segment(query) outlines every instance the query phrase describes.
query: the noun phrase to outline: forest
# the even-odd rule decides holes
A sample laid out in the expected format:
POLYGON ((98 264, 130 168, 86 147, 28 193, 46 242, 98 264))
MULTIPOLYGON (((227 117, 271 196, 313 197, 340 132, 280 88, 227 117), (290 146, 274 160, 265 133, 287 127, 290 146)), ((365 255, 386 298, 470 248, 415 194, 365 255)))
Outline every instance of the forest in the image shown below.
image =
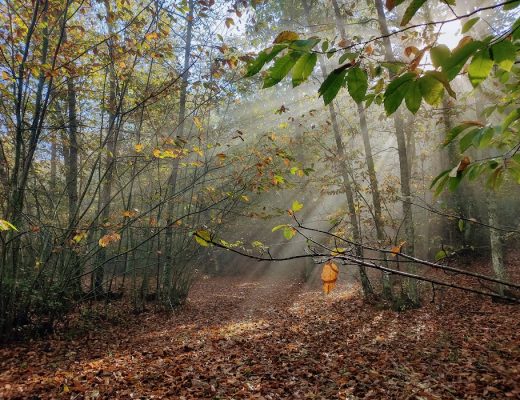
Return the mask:
POLYGON ((417 399, 520 399, 520 156, 520 0, 0 0, 0 399, 417 399))

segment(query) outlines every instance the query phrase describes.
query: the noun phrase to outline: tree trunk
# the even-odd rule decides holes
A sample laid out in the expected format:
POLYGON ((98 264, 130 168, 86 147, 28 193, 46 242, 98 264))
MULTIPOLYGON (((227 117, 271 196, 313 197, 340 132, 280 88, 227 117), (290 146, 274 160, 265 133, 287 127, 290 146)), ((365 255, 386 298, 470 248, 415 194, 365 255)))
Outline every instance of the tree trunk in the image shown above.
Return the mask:
MULTIPOLYGON (((109 34, 111 38, 108 42, 109 53, 112 64, 108 66, 108 71, 109 83, 108 88, 109 92, 108 107, 108 116, 109 114, 106 144, 107 153, 105 164, 105 175, 100 195, 101 217, 101 230, 100 237, 105 235, 109 232, 104 225, 109 220, 111 207, 110 203, 115 165, 117 145, 117 136, 116 121, 117 117, 116 94, 116 76, 114 68, 115 55, 113 45, 113 23, 109 17, 111 10, 109 0, 104 0, 104 4, 106 12, 106 21, 109 34)), ((105 247, 100 247, 98 254, 98 265, 95 270, 93 291, 95 295, 103 294, 104 265, 106 258, 106 251, 105 247)))
MULTIPOLYGON (((184 54, 184 60, 180 93, 179 102, 178 124, 177 135, 180 139, 184 137, 184 130, 186 114, 186 106, 189 72, 191 61, 191 50, 193 23, 194 7, 194 0, 189 0, 188 3, 189 10, 187 18, 184 54)), ((166 215, 167 221, 165 251, 167 252, 166 259, 166 264, 164 274, 164 282, 166 286, 166 291, 170 287, 171 271, 175 264, 174 255, 175 251, 173 223, 175 219, 175 203, 172 198, 168 202, 166 215)), ((171 198, 176 192, 178 188, 178 179, 179 159, 175 158, 172 163, 172 169, 168 181, 168 188, 166 196, 171 198)))
MULTIPOLYGON (((352 228, 352 235, 354 242, 361 244, 361 235, 360 228, 358 223, 354 197, 348 162, 345 153, 344 145, 337 120, 337 115, 332 102, 328 106, 337 150, 338 164, 342 178, 347 201, 347 205, 349 212, 349 217, 352 228)), ((360 276, 363 292, 365 296, 372 294, 373 292, 366 270, 363 266, 359 267, 360 276)), ((308 25, 310 25, 310 9, 307 0, 302 0, 302 2, 308 25)), ((319 58, 319 64, 324 80, 327 76, 327 72, 325 64, 321 55, 319 58)), ((356 256, 361 257, 363 256, 361 247, 356 245, 356 256)))
MULTIPOLYGON (((501 231, 492 227, 499 227, 500 225, 499 215, 497 209, 498 196, 495 191, 487 190, 486 197, 486 201, 488 212, 489 238, 491 250, 491 258, 493 270, 497 279, 505 281, 508 281, 508 275, 504 263, 504 237, 501 231)), ((477 101, 476 106, 477 119, 487 125, 487 120, 483 112, 481 103, 477 101)), ((505 286, 500 284, 497 287, 499 295, 504 295, 505 286)), ((489 152, 483 156, 490 156, 489 152)))
MULTIPOLYGON (((402 205, 406 242, 406 253, 413 256, 414 254, 414 230, 412 209, 411 202, 410 171, 409 167, 403 118, 399 110, 394 113, 394 122, 398 151, 400 170, 402 205)), ((382 0, 375 0, 376 7, 381 34, 386 37, 383 38, 385 53, 386 61, 396 61, 392 50, 387 23, 382 0)), ((407 282, 407 296, 414 306, 419 304, 416 280, 410 279, 407 282)), ((408 270, 412 273, 416 273, 416 268, 411 262, 408 270)))
MULTIPOLYGON (((365 158, 369 175, 370 186, 373 205, 373 214, 376 231, 376 236, 381 245, 385 239, 384 226, 384 222, 382 216, 381 200, 375 168, 366 117, 365 107, 361 101, 357 106, 360 126, 365 152, 365 158)), ((334 10, 336 26, 341 38, 344 42, 349 43, 344 26, 342 22, 340 9, 337 0, 331 0, 334 10)), ((382 278, 383 293, 385 297, 390 298, 392 297, 391 285, 387 274, 383 273, 382 278)))

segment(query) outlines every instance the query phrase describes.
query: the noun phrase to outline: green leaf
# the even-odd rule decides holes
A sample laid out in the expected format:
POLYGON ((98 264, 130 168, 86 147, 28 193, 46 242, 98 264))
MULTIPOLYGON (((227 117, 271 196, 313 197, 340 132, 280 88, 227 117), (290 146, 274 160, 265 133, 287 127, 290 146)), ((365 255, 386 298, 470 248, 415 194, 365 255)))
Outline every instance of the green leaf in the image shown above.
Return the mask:
POLYGON ((411 85, 412 80, 417 76, 413 73, 409 72, 393 80, 388 86, 385 92, 384 97, 384 104, 385 110, 389 115, 393 113, 397 110, 399 106, 402 102, 407 92, 411 85))
POLYGON ((329 42, 326 40, 322 42, 321 48, 322 52, 326 52, 329 46, 329 42))
POLYGON ((504 132, 512 123, 520 118, 520 109, 516 109, 509 113, 507 117, 503 120, 502 125, 502 132, 504 132))
POLYGON ((464 174, 460 173, 455 177, 449 177, 448 182, 447 182, 449 190, 453 192, 454 191, 457 189, 460 184, 462 180, 463 175, 464 174))
POLYGON ((256 74, 262 69, 264 65, 272 60, 280 52, 288 46, 285 45, 276 45, 260 52, 257 57, 249 66, 245 76, 248 77, 254 76, 256 74))
POLYGON ((444 65, 448 60, 451 56, 451 52, 449 48, 445 45, 440 45, 430 49, 430 57, 432 61, 432 63, 436 68, 441 67, 445 66, 444 65))
POLYGON ((445 186, 448 181, 449 177, 449 173, 451 172, 451 169, 448 169, 439 174, 432 182, 430 186, 430 190, 436 187, 435 191, 434 196, 438 196, 444 189, 445 186))
POLYGON ((331 72, 329 75, 321 85, 318 92, 323 97, 325 105, 329 104, 336 96, 344 82, 347 71, 348 69, 340 67, 331 72))
POLYGON ((442 70, 446 75, 449 81, 450 81, 456 77, 463 67, 468 59, 482 46, 482 43, 478 41, 470 41, 461 47, 456 49, 448 60, 446 60, 442 67, 442 70))
POLYGON ((493 138, 495 131, 492 127, 487 127, 485 128, 484 128, 479 136, 479 140, 478 145, 479 148, 484 148, 488 146, 493 138))
POLYGON ((347 60, 354 60, 357 56, 357 54, 356 53, 348 52, 344 52, 339 59, 338 63, 341 64, 342 64, 347 60))
POLYGON ((470 19, 464 23, 461 30, 461 34, 463 34, 469 31, 480 19, 479 17, 475 17, 475 18, 470 19))
POLYGON ((439 261, 447 257, 448 255, 445 250, 441 250, 437 252, 435 256, 435 261, 439 261))
POLYGON ((491 47, 491 51, 493 59, 503 70, 510 71, 515 61, 516 55, 516 51, 515 47, 511 41, 507 40, 503 40, 495 44, 491 47))
POLYGON ((496 168, 493 173, 489 176, 486 183, 489 189, 497 189, 501 184, 503 180, 504 176, 503 171, 504 173, 504 169, 501 165, 500 167, 496 168))
POLYGON ((422 100, 422 96, 419 85, 417 81, 412 81, 410 86, 405 96, 405 101, 406 105, 410 112, 414 114, 419 110, 422 100))
POLYGON ((451 168, 442 172, 436 177, 435 177, 430 186, 430 190, 431 189, 444 177, 448 176, 451 170, 451 168))
POLYGON ((459 143, 460 149, 462 153, 466 151, 468 148, 472 146, 473 142, 474 139, 481 133, 481 129, 477 128, 474 129, 470 131, 462 137, 459 143))
POLYGON ((355 68, 350 69, 347 75, 346 79, 348 91, 349 93, 356 103, 360 103, 364 100, 368 86, 367 76, 366 72, 362 69, 358 67, 353 67, 355 68))
POLYGON ((303 204, 296 200, 292 203, 291 209, 293 212, 297 212, 303 208, 303 204))
POLYGON ((510 10, 511 10, 519 6, 520 4, 520 0, 518 0, 504 5, 503 9, 507 11, 510 10))
POLYGON ((483 125, 477 122, 469 121, 468 121, 454 127, 448 134, 443 144, 445 146, 446 146, 452 142, 458 135, 467 129, 473 127, 477 126, 481 127, 483 125))
POLYGON ((400 24, 402 26, 404 26, 410 22, 410 21, 417 12, 422 5, 427 1, 425 0, 412 0, 412 1, 406 9, 400 24))
POLYGON ((272 228, 272 232, 275 232, 283 228, 287 227, 287 224, 281 224, 283 225, 274 226, 276 227, 272 228))
POLYGON ((444 87, 448 93, 451 97, 456 98, 456 94, 451 87, 449 82, 446 76, 443 72, 439 71, 428 71, 424 74, 430 76, 439 81, 444 87))
POLYGON ((381 66, 385 67, 387 70, 393 74, 399 74, 401 70, 405 68, 407 64, 397 61, 393 61, 395 62, 381 62, 381 66))
POLYGON ((310 37, 312 38, 301 40, 296 40, 289 44, 289 48, 298 51, 305 52, 309 52, 313 48, 319 43, 320 39, 316 37, 310 37))
POLYGON ((293 51, 277 59, 272 67, 267 71, 268 73, 267 77, 264 79, 264 83, 263 88, 271 87, 275 85, 281 81, 291 70, 295 64, 302 54, 299 52, 295 52, 293 51))
POLYGON ((515 41, 520 39, 520 18, 518 18, 513 25, 511 29, 512 31, 512 40, 515 41))
POLYGON ((317 60, 317 55, 314 53, 306 53, 300 57, 294 66, 292 70, 292 84, 294 88, 304 82, 309 77, 313 70, 316 64, 317 60))
POLYGON ((487 48, 485 48, 477 52, 473 58, 468 68, 468 73, 470 81, 473 87, 477 86, 488 77, 491 71, 493 66, 493 62, 489 56, 489 52, 487 48))
POLYGON ((421 93, 423 97, 427 103, 433 106, 438 105, 442 100, 444 92, 444 87, 441 82, 430 75, 425 75, 418 80, 421 93))
POLYGON ((458 227, 460 232, 464 232, 465 228, 465 221, 461 219, 459 219, 458 223, 458 227))
POLYGON ((293 228, 289 226, 286 226, 284 229, 283 233, 284 237, 288 240, 290 240, 295 236, 296 232, 297 231, 293 228))

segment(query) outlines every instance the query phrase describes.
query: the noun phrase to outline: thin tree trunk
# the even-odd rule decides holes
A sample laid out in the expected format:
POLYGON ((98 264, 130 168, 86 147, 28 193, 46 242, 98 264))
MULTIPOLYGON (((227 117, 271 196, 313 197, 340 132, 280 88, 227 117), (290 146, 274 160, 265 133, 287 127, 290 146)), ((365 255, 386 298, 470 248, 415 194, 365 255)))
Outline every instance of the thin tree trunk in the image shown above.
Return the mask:
MULTIPOLYGON (((504 237, 502 231, 491 228, 500 226, 499 214, 497 208, 498 197, 495 191, 487 190, 486 197, 486 202, 488 214, 488 223, 490 227, 489 232, 489 238, 491 250, 491 258, 493 270, 497 279, 508 282, 508 276, 506 268, 504 264, 504 237)), ((487 125, 487 120, 483 112, 481 103, 477 101, 476 106, 477 119, 487 125)), ((505 285, 499 284, 497 288, 500 295, 504 295, 505 285)), ((490 156, 489 151, 487 156, 490 156)))
MULTIPOLYGON (((406 242, 406 253, 414 256, 414 230, 412 209, 411 202, 410 171, 408 160, 405 131, 404 127, 403 118, 399 110, 394 113, 394 122, 398 151, 400 170, 401 190, 402 198, 402 205, 406 242)), ((381 34, 386 37, 383 38, 385 53, 386 61, 396 61, 392 50, 387 23, 382 0, 375 0, 376 7, 381 34)), ((413 279, 409 279, 407 292, 409 299, 414 305, 418 305, 419 301, 417 289, 417 282, 413 279)), ((409 269, 411 273, 415 273, 416 269, 414 265, 410 263, 409 269)))
MULTIPOLYGON (((183 139, 186 114, 186 106, 189 72, 191 61, 191 50, 193 23, 194 7, 194 0, 189 0, 188 3, 189 10, 187 18, 184 54, 184 61, 179 102, 178 125, 177 136, 183 139)), ((174 233, 172 224, 175 219, 175 202, 170 198, 167 208, 166 216, 167 220, 166 239, 165 247, 167 264, 165 267, 164 277, 167 291, 170 286, 171 274, 171 269, 174 268, 174 233)), ((172 169, 168 181, 168 189, 165 196, 173 196, 176 192, 178 188, 178 180, 179 158, 174 158, 172 165, 172 169)))
MULTIPOLYGON (((336 145, 339 169, 343 180, 343 184, 347 200, 347 207, 348 207, 350 223, 352 227, 352 236, 355 243, 361 243, 361 233, 358 223, 354 197, 351 180, 349 176, 349 166, 346 157, 344 145, 337 119, 337 115, 332 102, 328 107, 332 125, 336 145)), ((360 276, 363 292, 365 296, 370 295, 373 291, 364 266, 359 267, 360 276)), ((310 9, 307 0, 302 0, 302 2, 308 25, 311 25, 310 16, 310 9)), ((319 64, 323 78, 326 78, 327 72, 325 64, 322 57, 319 57, 319 64)), ((362 258, 362 251, 361 247, 356 247, 356 255, 362 258)))
MULTIPOLYGON (((107 151, 105 177, 100 195, 101 201, 101 237, 109 232, 103 225, 109 220, 111 207, 110 203, 115 165, 117 144, 117 136, 116 121, 117 117, 116 94, 116 78, 114 66, 115 55, 113 45, 113 24, 110 18, 111 10, 109 0, 104 0, 104 4, 106 12, 106 21, 109 34, 112 38, 108 41, 109 55, 111 60, 111 64, 108 68, 109 83, 108 116, 108 124, 106 145, 107 151)), ((94 285, 93 289, 95 294, 103 294, 104 264, 106 260, 106 251, 105 247, 100 247, 98 254, 98 265, 95 271, 94 285)))
POLYGON ((57 147, 56 138, 53 134, 53 136, 51 136, 51 147, 50 170, 50 180, 49 182, 51 196, 56 194, 57 170, 57 147))

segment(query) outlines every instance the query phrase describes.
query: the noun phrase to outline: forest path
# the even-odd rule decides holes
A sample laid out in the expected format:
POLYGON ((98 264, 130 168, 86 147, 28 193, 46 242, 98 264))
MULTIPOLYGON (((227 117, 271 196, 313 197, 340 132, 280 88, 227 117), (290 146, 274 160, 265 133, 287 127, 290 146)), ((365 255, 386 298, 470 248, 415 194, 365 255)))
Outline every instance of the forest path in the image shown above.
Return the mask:
POLYGON ((440 312, 435 305, 403 313, 376 309, 363 303, 352 289, 343 283, 329 297, 322 294, 318 285, 307 287, 294 280, 269 276, 247 279, 242 277, 201 279, 195 285, 186 304, 172 315, 148 313, 117 325, 100 324, 83 337, 72 339, 51 339, 10 346, 0 350, 0 399, 28 398, 99 399, 127 398, 208 399, 394 399, 517 398, 520 394, 520 321, 517 307, 494 304, 486 300, 475 302, 475 297, 454 291, 448 293, 446 306, 440 312))

